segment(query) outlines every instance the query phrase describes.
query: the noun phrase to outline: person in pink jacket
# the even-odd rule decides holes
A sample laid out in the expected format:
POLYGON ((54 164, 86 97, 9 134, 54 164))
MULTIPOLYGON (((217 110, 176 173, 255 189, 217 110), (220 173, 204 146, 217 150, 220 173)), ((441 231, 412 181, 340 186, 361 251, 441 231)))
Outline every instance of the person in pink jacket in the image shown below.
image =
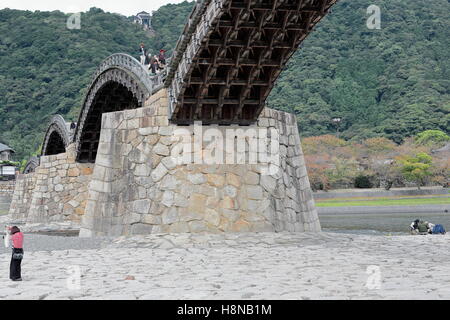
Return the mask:
POLYGON ((13 226, 10 230, 12 247, 12 256, 10 266, 10 279, 13 281, 22 281, 21 274, 21 264, 24 252, 23 249, 23 234, 17 226, 13 226))

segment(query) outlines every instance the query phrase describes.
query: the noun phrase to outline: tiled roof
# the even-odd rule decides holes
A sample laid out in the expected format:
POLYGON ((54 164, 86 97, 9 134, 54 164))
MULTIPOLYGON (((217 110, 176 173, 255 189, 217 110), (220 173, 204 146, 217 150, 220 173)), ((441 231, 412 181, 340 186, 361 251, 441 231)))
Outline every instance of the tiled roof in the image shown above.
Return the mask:
POLYGON ((15 152, 13 149, 8 146, 4 144, 0 143, 0 152, 6 151, 10 150, 9 151, 15 152))

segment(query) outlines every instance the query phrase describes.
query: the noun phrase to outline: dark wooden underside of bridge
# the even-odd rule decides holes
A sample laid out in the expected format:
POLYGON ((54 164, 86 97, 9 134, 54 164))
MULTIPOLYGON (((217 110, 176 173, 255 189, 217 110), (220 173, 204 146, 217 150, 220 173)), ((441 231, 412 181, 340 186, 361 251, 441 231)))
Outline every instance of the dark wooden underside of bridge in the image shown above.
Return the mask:
POLYGON ((129 90, 121 84, 111 81, 105 84, 97 93, 93 101, 86 119, 84 125, 79 144, 79 149, 77 155, 77 161, 84 163, 94 163, 96 158, 100 137, 102 115, 105 113, 119 111, 141 107, 141 105, 129 90))
POLYGON ((327 12, 336 0, 231 0, 226 2, 219 18, 212 22, 212 27, 206 39, 202 40, 201 48, 192 60, 189 71, 183 83, 170 121, 180 124, 189 124, 195 121, 201 121, 205 124, 233 124, 248 125, 255 121, 264 107, 265 102, 284 66, 301 43, 311 31, 313 27, 327 12))
POLYGON ((53 131, 50 136, 48 141, 46 150, 44 150, 43 155, 55 155, 57 154, 66 152, 66 147, 62 137, 61 136, 57 131, 53 131))

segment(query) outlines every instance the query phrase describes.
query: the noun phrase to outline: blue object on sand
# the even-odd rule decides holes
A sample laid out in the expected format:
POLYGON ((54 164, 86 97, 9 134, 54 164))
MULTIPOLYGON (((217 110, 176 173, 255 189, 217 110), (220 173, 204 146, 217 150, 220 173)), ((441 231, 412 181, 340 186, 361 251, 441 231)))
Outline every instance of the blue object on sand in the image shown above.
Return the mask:
POLYGON ((432 232, 432 234, 445 234, 446 232, 443 226, 444 225, 438 224, 436 224, 433 229, 432 232))

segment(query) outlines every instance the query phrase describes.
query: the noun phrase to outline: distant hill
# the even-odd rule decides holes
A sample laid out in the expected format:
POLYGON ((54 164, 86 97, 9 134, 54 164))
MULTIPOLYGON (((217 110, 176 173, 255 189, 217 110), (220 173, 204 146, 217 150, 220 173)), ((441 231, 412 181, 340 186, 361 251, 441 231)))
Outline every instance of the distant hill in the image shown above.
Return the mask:
POLYGON ((272 107, 296 112, 302 136, 318 135, 337 132, 331 121, 331 117, 342 117, 341 137, 348 139, 360 139, 382 135, 399 143, 406 137, 427 129, 438 129, 449 132, 450 124, 450 0, 416 0, 412 1, 398 0, 381 1, 365 0, 342 0, 333 8, 333 12, 320 23, 316 31, 307 38, 303 45, 290 62, 273 91, 269 100, 272 107), (366 27, 367 9, 372 3, 381 7, 381 30, 370 30, 366 27))
MULTIPOLYGON (((337 116, 343 119, 340 130, 343 138, 356 140, 376 136, 384 136, 397 142, 426 129, 438 129, 449 132, 450 124, 450 4, 448 0, 378 1, 382 11, 382 30, 369 30, 366 26, 366 9, 374 0, 341 0, 304 43, 282 74, 268 101, 271 107, 297 113, 302 137, 332 133, 337 131, 330 119, 337 116)), ((156 53, 160 48, 172 51, 194 2, 165 5, 155 12, 152 21, 157 36, 151 38, 127 17, 104 12, 96 7, 81 15, 81 30, 70 30, 66 28, 67 15, 58 11, 50 12, 34 12, 4 9, 0 11, 0 140, 17 150, 17 160, 26 158, 38 149, 48 120, 52 114, 61 113, 69 120, 76 120, 86 90, 96 66, 107 56, 116 52, 126 52, 137 57, 138 43, 143 42, 156 53)))
POLYGON ((106 13, 96 7, 81 15, 81 29, 70 30, 65 26, 69 15, 58 11, 48 12, 34 12, 4 9, 0 11, 0 140, 14 148, 17 152, 15 158, 20 160, 28 157, 39 148, 48 122, 53 114, 60 113, 68 120, 76 120, 85 94, 93 73, 101 61, 112 53, 123 52, 138 57, 139 44, 143 42, 156 53, 161 48, 170 49, 180 33, 186 18, 192 7, 192 3, 185 2, 178 5, 165 6, 154 14, 153 25, 160 35, 152 38, 129 18, 116 14, 106 13), (161 15, 169 21, 161 21, 161 15))

